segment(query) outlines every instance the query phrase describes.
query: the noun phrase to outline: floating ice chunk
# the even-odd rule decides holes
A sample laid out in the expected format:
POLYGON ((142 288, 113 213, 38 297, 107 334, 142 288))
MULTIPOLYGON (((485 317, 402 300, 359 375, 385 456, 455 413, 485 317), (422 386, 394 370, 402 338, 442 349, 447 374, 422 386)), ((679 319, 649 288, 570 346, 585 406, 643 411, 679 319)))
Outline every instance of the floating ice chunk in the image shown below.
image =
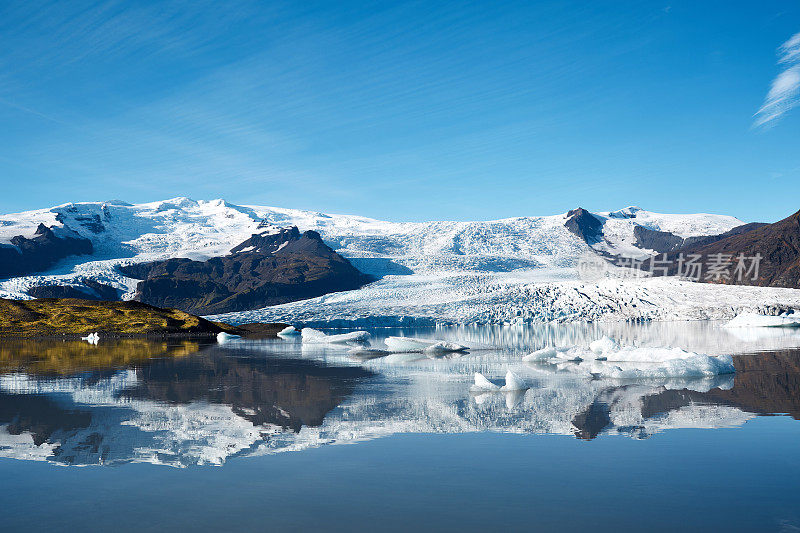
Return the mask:
POLYGON ((460 344, 432 339, 427 339, 404 337, 388 337, 385 341, 388 348, 394 352, 415 352, 438 353, 443 353, 462 352, 469 349, 465 346, 460 344))
POLYGON ((483 374, 476 372, 474 375, 474 383, 470 390, 477 393, 496 392, 502 392, 523 391, 529 388, 521 378, 509 370, 505 377, 505 384, 501 387, 489 381, 483 374))
POLYGON ((531 363, 547 361, 556 365, 559 372, 564 371, 588 376, 623 379, 658 378, 705 378, 711 376, 730 374, 735 372, 732 360, 729 355, 714 357, 677 348, 619 346, 609 338, 605 337, 594 343, 593 350, 577 347, 566 349, 545 348, 522 358, 531 363), (602 349, 602 355, 597 354, 602 349))
POLYGON ((712 356, 687 352, 685 357, 664 360, 656 362, 640 361, 592 361, 580 363, 566 363, 559 366, 559 370, 599 378, 626 379, 707 378, 715 376, 735 373, 732 357, 728 355, 712 356))
POLYGON ((217 341, 219 344, 223 344, 230 341, 240 338, 242 338, 238 335, 230 334, 225 332, 221 332, 217 334, 217 341))
POLYGON ((482 373, 476 372, 474 375, 474 383, 470 390, 477 392, 489 392, 500 391, 500 386, 497 385, 489 381, 482 373))
POLYGON ((580 347, 572 347, 567 349, 557 350, 556 358, 562 361, 580 362, 586 360, 600 359, 605 357, 597 356, 594 352, 580 347))
POLYGON ((624 347, 612 352, 606 352, 605 357, 607 361, 638 362, 650 363, 655 362, 662 362, 675 359, 686 359, 699 355, 696 353, 677 348, 643 347, 624 347))
POLYGON ((617 342, 607 336, 603 336, 601 339, 594 341, 590 343, 589 347, 591 351, 598 355, 605 355, 605 353, 613 350, 617 350, 619 346, 617 342))
POLYGON ((385 343, 389 349, 395 352, 420 352, 437 342, 432 340, 404 337, 388 337, 385 341, 385 343))
POLYGON ((507 371, 505 378, 505 385, 500 388, 501 391, 521 391, 526 390, 530 387, 518 376, 511 371, 507 371))
POLYGON ((713 357, 707 355, 695 354, 685 358, 667 360, 652 366, 630 367, 624 364, 618 365, 607 363, 603 365, 609 368, 600 374, 604 377, 619 379, 637 379, 670 378, 678 377, 685 378, 701 378, 719 375, 730 374, 736 372, 731 355, 725 355, 713 357))
POLYGON ((427 354, 432 355, 460 352, 464 352, 468 349, 465 346, 455 343, 443 341, 439 341, 426 347, 423 351, 427 354))
POLYGON ((548 347, 535 351, 523 357, 522 360, 527 362, 534 361, 545 361, 551 359, 556 358, 558 353, 556 349, 552 347, 548 347))
POLYGON ((87 341, 88 343, 93 345, 97 345, 99 341, 99 334, 96 332, 94 332, 84 337, 81 337, 81 340, 87 341))
POLYGON ((754 313, 744 313, 739 315, 723 326, 729 328, 767 327, 800 327, 800 313, 794 312, 785 315, 775 316, 761 315, 754 313))
POLYGON ((561 348, 547 347, 531 353, 523 357, 523 361, 530 362, 557 361, 566 361, 579 362, 585 360, 604 359, 604 357, 596 355, 594 352, 578 347, 561 348))
POLYGON ((293 326, 287 326, 287 327, 283 329, 279 332, 276 334, 280 337, 290 337, 300 335, 300 331, 299 331, 293 326))
POLYGON ((369 333, 365 331, 357 331, 341 334, 327 335, 320 331, 310 328, 303 328, 301 332, 302 342, 306 344, 343 344, 364 342, 369 337, 369 333))

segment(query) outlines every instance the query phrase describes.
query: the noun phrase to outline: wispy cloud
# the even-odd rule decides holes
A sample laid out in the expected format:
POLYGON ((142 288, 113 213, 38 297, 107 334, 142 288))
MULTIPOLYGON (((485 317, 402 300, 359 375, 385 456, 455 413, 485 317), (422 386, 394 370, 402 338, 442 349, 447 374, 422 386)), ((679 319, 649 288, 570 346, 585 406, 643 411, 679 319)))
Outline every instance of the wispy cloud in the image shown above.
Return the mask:
POLYGON ((770 125, 779 119, 787 112, 800 103, 800 33, 797 33, 779 47, 780 58, 778 63, 784 68, 773 81, 764 103, 755 115, 754 125, 758 127, 770 125))

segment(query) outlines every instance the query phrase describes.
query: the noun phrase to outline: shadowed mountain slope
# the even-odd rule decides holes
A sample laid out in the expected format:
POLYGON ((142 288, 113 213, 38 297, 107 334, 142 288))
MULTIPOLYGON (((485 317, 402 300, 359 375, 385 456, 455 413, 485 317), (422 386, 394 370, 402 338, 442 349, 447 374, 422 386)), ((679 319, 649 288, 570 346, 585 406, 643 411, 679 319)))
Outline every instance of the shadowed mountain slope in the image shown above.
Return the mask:
POLYGON ((310 231, 301 234, 296 227, 281 229, 270 227, 234 247, 229 255, 201 261, 179 258, 121 267, 121 271, 127 276, 143 280, 138 284, 135 298, 148 304, 179 309, 197 314, 211 314, 249 310, 323 295, 332 292, 356 289, 372 280, 325 244, 318 233, 310 231))

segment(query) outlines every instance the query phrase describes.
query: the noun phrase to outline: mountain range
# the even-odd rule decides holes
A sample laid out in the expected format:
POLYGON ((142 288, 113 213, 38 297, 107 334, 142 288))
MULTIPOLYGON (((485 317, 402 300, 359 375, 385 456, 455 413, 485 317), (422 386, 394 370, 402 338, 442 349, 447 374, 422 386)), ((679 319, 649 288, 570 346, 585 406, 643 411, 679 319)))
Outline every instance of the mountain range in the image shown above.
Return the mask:
POLYGON ((581 279, 575 267, 588 255, 612 260, 626 255, 646 259, 656 254, 700 249, 750 252, 763 245, 765 258, 780 260, 777 267, 765 266, 763 285, 797 287, 791 264, 797 257, 796 237, 781 237, 796 232, 796 217, 772 225, 748 224, 732 216, 705 214, 660 214, 633 207, 607 212, 591 212, 580 208, 559 215, 470 222, 388 222, 362 217, 269 207, 233 205, 222 200, 204 201, 179 198, 135 205, 119 201, 74 203, 23 213, 0 215, 0 277, 0 297, 81 296, 98 299, 134 299, 203 314, 240 313, 223 318, 233 323, 245 321, 357 322, 380 317, 386 320, 443 320, 451 322, 499 322, 613 318, 699 318, 731 313, 744 294, 753 306, 795 305, 796 293, 738 288, 710 292, 676 280, 629 283, 581 279))

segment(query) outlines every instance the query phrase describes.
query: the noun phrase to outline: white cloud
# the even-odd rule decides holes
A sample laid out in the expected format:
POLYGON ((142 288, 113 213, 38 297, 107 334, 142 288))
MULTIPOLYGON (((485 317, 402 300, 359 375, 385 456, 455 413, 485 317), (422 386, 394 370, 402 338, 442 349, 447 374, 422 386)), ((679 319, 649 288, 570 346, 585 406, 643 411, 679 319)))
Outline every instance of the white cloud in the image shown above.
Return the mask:
POLYGON ((796 33, 779 48, 780 55, 779 62, 784 68, 773 81, 764 103, 756 114, 754 126, 765 126, 779 119, 787 112, 800 103, 800 33, 796 33))

